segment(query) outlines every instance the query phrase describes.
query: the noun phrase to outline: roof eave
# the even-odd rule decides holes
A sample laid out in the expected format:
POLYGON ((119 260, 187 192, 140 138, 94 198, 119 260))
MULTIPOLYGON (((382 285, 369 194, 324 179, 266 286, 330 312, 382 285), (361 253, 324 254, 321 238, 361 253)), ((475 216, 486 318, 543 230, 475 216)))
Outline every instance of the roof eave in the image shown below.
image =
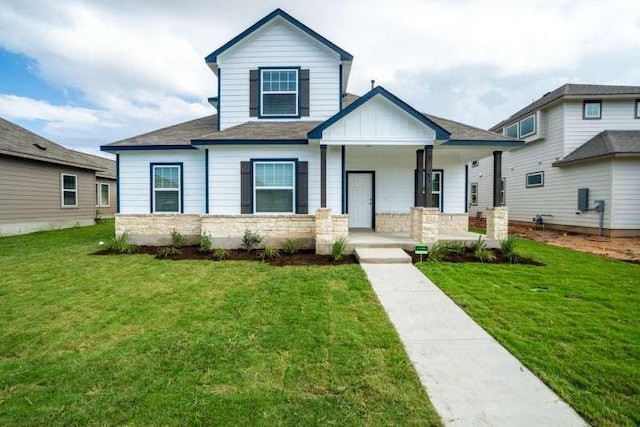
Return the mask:
POLYGON ((192 149, 197 149, 191 145, 180 144, 170 145, 165 145, 157 144, 155 145, 124 145, 120 146, 116 145, 104 145, 100 147, 100 151, 109 152, 128 151, 139 150, 143 151, 146 150, 169 150, 192 149))
POLYGON ((554 167, 561 167, 570 166, 587 163, 595 161, 605 160, 610 159, 625 158, 629 158, 640 157, 640 153, 632 152, 625 152, 623 153, 610 153, 594 156, 572 160, 566 160, 562 159, 551 164, 554 167))
POLYGON ((24 159, 46 163, 58 164, 76 168, 89 170, 96 171, 100 170, 100 167, 61 160, 48 157, 44 157, 33 155, 27 153, 15 152, 10 150, 0 149, 0 153, 9 156, 24 159))

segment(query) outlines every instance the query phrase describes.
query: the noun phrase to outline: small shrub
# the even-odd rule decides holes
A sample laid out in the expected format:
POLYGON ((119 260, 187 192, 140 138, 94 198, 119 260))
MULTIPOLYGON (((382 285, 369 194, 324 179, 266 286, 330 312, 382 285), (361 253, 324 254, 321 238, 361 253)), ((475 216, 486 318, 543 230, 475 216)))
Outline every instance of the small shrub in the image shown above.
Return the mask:
POLYGON ((461 255, 464 253, 465 247, 464 242, 460 241, 448 241, 446 242, 442 242, 444 247, 448 253, 452 253, 457 255, 461 255))
POLYGON ((268 246, 266 246, 261 252, 258 257, 264 262, 265 261, 274 259, 279 257, 280 255, 279 251, 276 249, 272 247, 268 246))
POLYGON ((107 250, 115 254, 130 254, 135 253, 137 249, 135 245, 128 241, 128 234, 125 232, 119 236, 113 237, 107 246, 107 250))
POLYGON ((510 263, 518 263, 519 257, 515 249, 517 240, 511 236, 509 236, 504 239, 500 241, 500 250, 502 255, 509 260, 510 263))
POLYGON ((228 258, 229 254, 227 250, 223 248, 219 248, 214 251, 213 258, 218 261, 223 261, 228 258))
POLYGON ((486 243, 483 241, 482 243, 477 245, 473 253, 475 258, 484 263, 492 263, 495 259, 495 255, 491 250, 487 248, 486 243))
POLYGON ((171 233, 171 246, 177 249, 179 249, 185 246, 186 244, 186 240, 185 236, 180 233, 176 230, 174 228, 171 233))
POLYGON ((102 212, 100 209, 96 209, 95 211, 94 220, 96 224, 97 224, 101 223, 103 218, 102 217, 102 212))
POLYGON ((347 237, 341 237, 334 242, 332 246, 331 258, 335 261, 339 261, 344 255, 348 242, 348 241, 347 237))
POLYGON ((242 247, 248 252, 257 247, 261 243, 263 238, 259 233, 251 231, 247 229, 244 234, 242 240, 242 247))
POLYGON ((211 237, 207 234, 206 233, 199 236, 199 251, 203 253, 210 253, 212 250, 212 241, 211 237))
POLYGON ((163 247, 160 247, 157 252, 157 256, 160 258, 167 258, 180 253, 180 250, 176 247, 171 245, 163 247))
POLYGON ((281 249, 283 253, 290 255, 294 255, 299 252, 298 251, 297 243, 293 240, 292 239, 288 239, 282 244, 281 249))
POLYGON ((485 247, 486 249, 486 243, 482 238, 480 235, 477 240, 469 246, 474 253, 478 248, 485 247))
POLYGON ((445 256, 449 251, 449 250, 446 244, 440 242, 436 242, 436 243, 432 245, 427 254, 427 260, 434 262, 438 262, 442 261, 445 256))

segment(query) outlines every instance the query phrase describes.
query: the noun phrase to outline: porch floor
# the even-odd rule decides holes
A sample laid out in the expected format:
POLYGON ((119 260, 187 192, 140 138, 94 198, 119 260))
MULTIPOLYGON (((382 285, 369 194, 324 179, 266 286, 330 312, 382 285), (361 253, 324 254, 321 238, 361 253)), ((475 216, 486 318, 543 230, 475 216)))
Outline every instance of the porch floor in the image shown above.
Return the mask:
MULTIPOLYGON (((361 229, 349 229, 349 244, 347 249, 351 251, 357 248, 401 248, 407 250, 413 250, 419 242, 413 239, 406 233, 389 233, 377 232, 373 230, 361 229)), ((448 232, 439 234, 439 241, 462 241, 468 245, 478 240, 478 237, 485 241, 485 236, 479 233, 467 232, 448 232)), ((487 241, 487 245, 492 247, 495 242, 487 241)))

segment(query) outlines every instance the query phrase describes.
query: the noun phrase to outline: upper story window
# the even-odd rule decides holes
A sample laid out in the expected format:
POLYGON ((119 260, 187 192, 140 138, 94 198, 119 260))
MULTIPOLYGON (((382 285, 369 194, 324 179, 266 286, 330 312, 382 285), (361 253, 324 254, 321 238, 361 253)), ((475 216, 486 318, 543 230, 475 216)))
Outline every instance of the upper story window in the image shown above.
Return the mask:
POLYGON ((505 136, 507 136, 513 138, 518 138, 518 122, 506 127, 504 131, 505 136))
POLYGON ((261 98, 260 102, 261 108, 260 115, 266 117, 273 116, 286 116, 299 117, 298 100, 299 96, 298 69, 261 69, 261 98))
POLYGON ((635 117, 636 119, 640 119, 640 99, 635 101, 635 117))
POLYGON ((519 137, 522 138, 532 135, 536 133, 536 122, 535 115, 531 115, 519 121, 519 137))
POLYGON ((602 101, 599 100, 595 101, 584 101, 583 108, 583 119, 601 119, 602 101))

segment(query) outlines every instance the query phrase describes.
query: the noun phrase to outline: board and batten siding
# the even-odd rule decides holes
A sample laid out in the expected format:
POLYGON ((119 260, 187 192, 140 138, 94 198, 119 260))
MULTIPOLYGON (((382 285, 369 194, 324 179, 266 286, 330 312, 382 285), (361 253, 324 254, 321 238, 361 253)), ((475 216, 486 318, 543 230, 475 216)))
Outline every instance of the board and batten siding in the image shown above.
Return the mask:
POLYGON ((602 101, 601 114, 601 119, 593 120, 586 120, 582 118, 583 110, 583 101, 568 101, 564 103, 565 113, 565 130, 564 134, 565 144, 562 158, 567 155, 599 133, 605 130, 636 130, 640 129, 640 120, 634 118, 635 108, 635 99, 617 100, 609 100, 605 99, 602 101))
POLYGON ((21 234, 40 230, 93 224, 95 212, 95 175, 94 171, 0 155, 0 235, 21 234), (62 207, 61 190, 61 177, 63 173, 77 176, 78 207, 62 207))
MULTIPOLYGON (((410 207, 414 206, 414 178, 416 158, 416 147, 396 146, 397 147, 381 146, 377 147, 346 146, 346 171, 375 171, 375 203, 376 213, 410 213, 410 207)), ((448 213, 464 213, 465 197, 464 179, 465 175, 464 164, 439 162, 434 154, 433 169, 444 169, 443 187, 444 197, 443 212, 448 213)))
POLYGON ((261 67, 299 67, 310 70, 310 116, 292 120, 325 120, 338 112, 340 100, 340 59, 338 54, 323 47, 307 35, 280 20, 276 20, 272 23, 218 57, 218 66, 221 71, 219 102, 220 128, 223 129, 252 120, 261 120, 254 117, 249 117, 249 71, 261 67))
POLYGON ((640 229, 640 159, 617 159, 611 163, 613 168, 612 221, 612 229, 640 229))
POLYGON ((128 151, 120 153, 119 175, 120 183, 120 212, 131 214, 151 213, 151 186, 150 163, 183 163, 183 195, 184 205, 183 209, 185 214, 197 214, 205 212, 205 150, 166 150, 164 151, 128 151))
MULTIPOLYGON (((241 196, 240 163, 254 159, 295 159, 308 162, 308 193, 309 213, 313 214, 320 205, 320 147, 316 145, 266 145, 262 147, 255 145, 251 146, 218 146, 209 148, 209 200, 211 214, 239 214, 241 210, 241 196)), ((341 195, 342 182, 341 169, 341 147, 327 147, 327 207, 332 209, 333 213, 341 213, 342 200, 341 195)))

